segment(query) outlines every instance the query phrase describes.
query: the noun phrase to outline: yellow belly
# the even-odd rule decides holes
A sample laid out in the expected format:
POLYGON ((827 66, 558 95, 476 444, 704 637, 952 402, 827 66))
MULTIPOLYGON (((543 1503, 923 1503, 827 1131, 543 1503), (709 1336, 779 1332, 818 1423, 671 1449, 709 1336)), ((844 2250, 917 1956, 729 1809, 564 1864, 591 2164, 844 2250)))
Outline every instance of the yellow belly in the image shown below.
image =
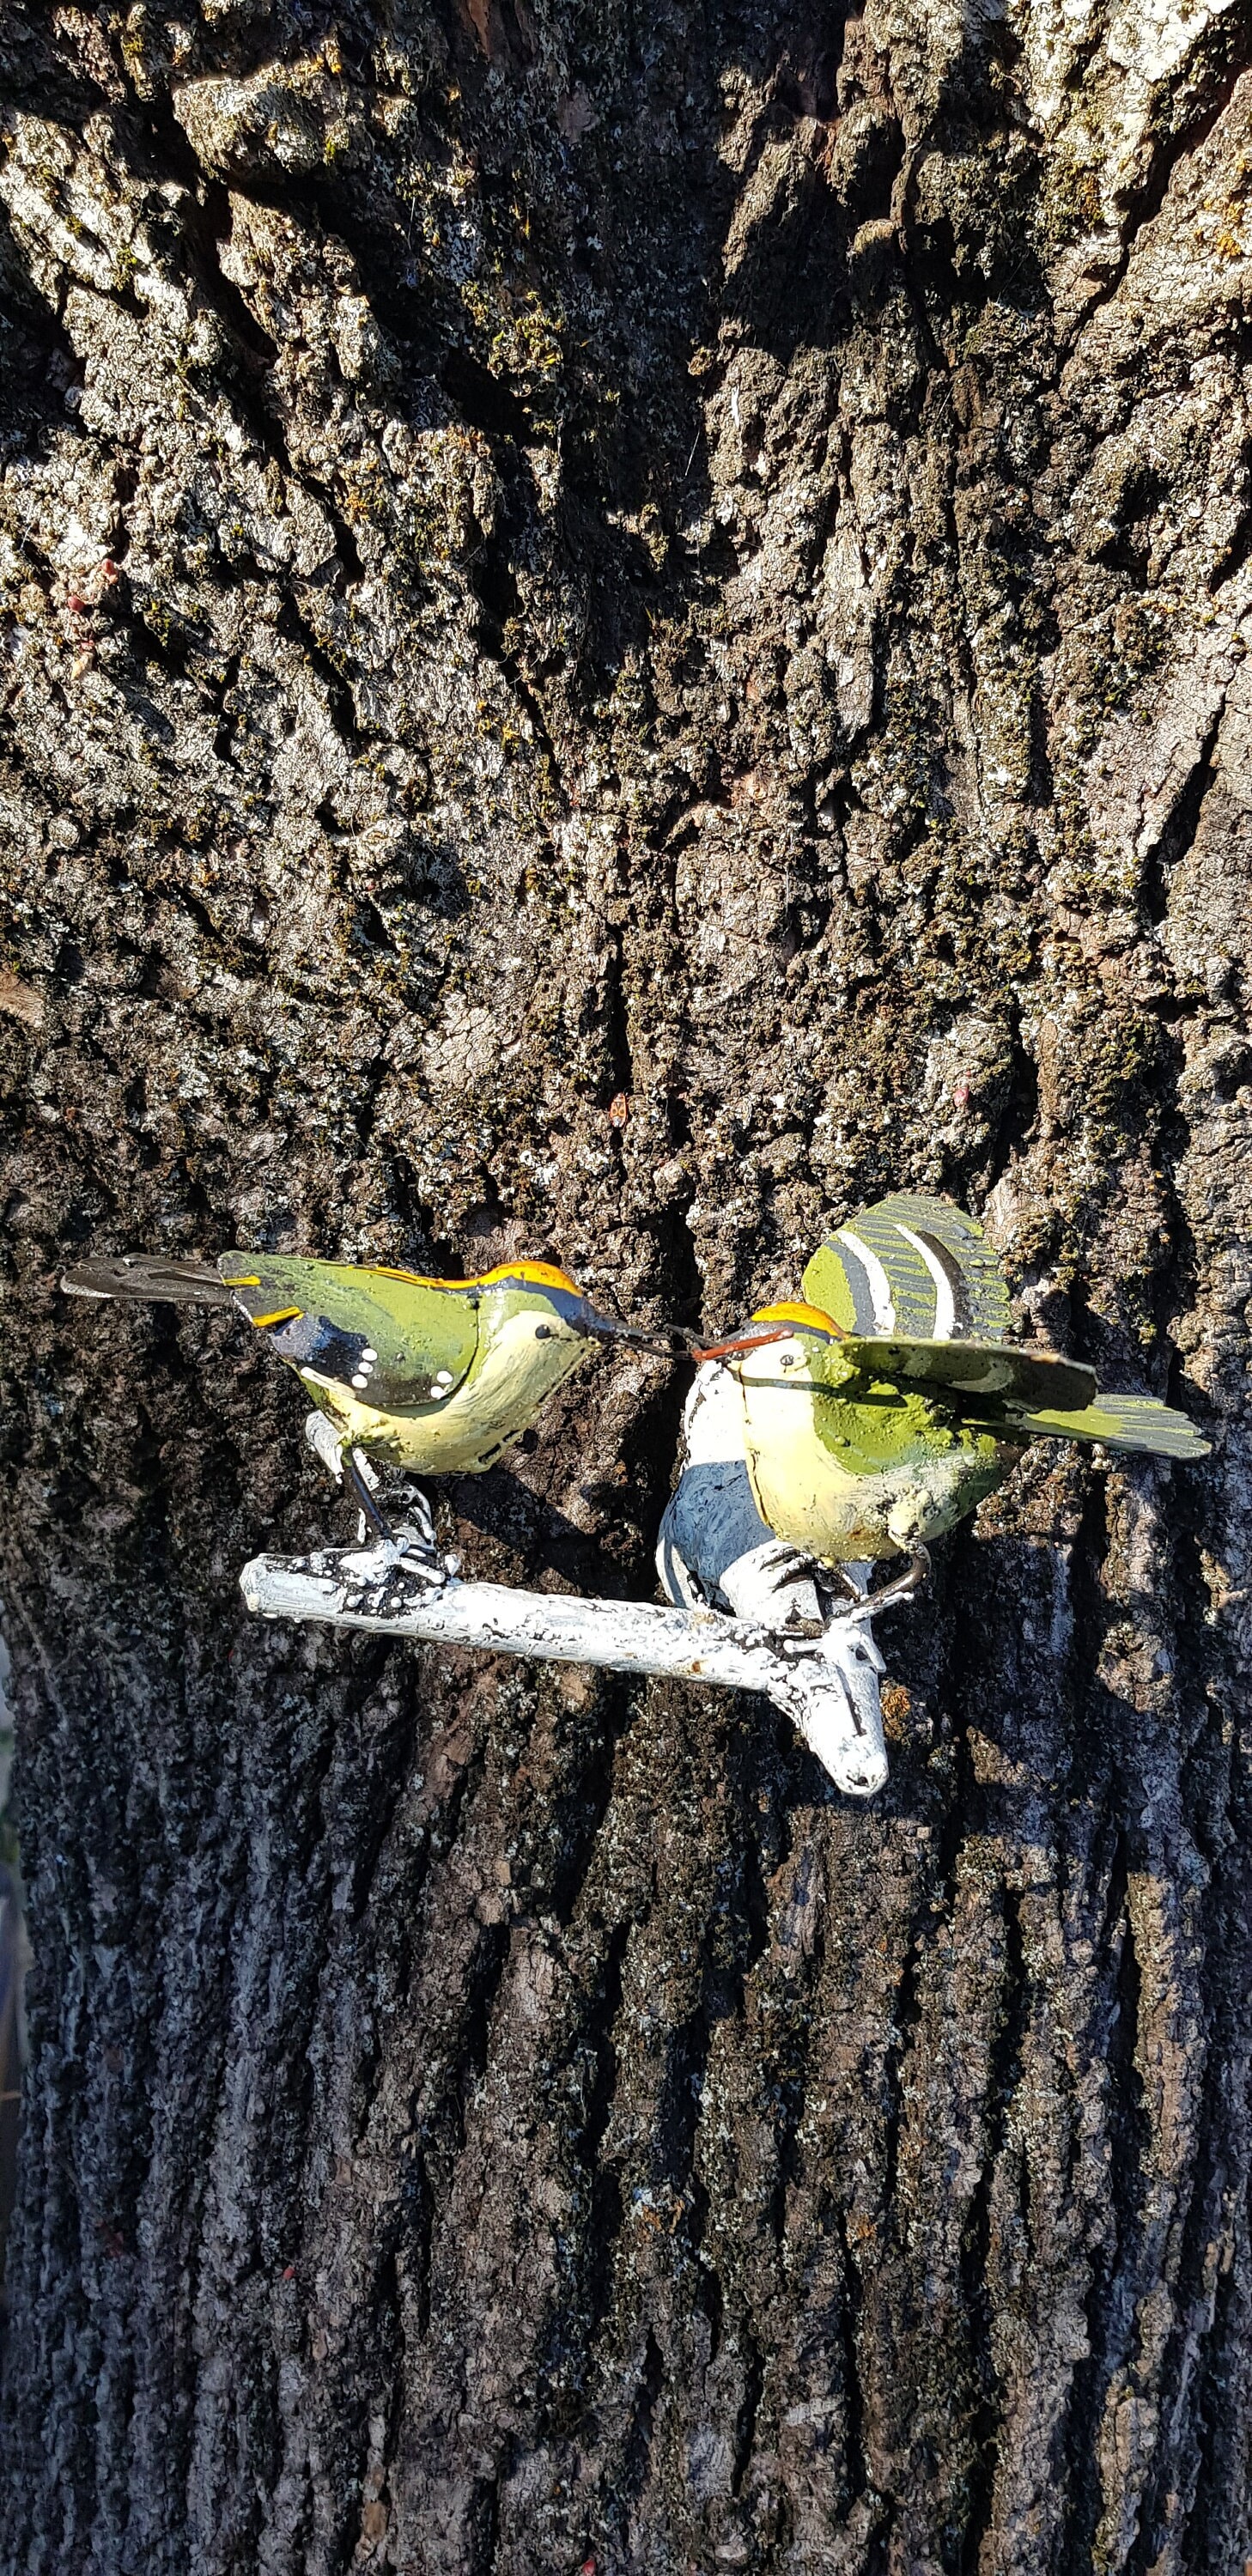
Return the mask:
POLYGON ((919 1439, 888 1465, 852 1470, 819 1438, 814 1413, 821 1396, 796 1383, 777 1386, 744 1383, 744 1452, 758 1510, 777 1535, 824 1563, 890 1558, 911 1551, 948 1531, 1002 1481, 1017 1454, 984 1439, 966 1446, 958 1440, 940 1452, 919 1439))
POLYGON ((551 1323, 540 1339, 533 1314, 514 1317, 492 1330, 468 1378, 440 1402, 424 1404, 403 1412, 385 1413, 357 1401, 344 1387, 303 1369, 299 1375, 346 1442, 388 1463, 421 1474, 481 1473, 489 1469, 526 1430, 540 1406, 579 1362, 590 1346, 585 1338, 551 1323))

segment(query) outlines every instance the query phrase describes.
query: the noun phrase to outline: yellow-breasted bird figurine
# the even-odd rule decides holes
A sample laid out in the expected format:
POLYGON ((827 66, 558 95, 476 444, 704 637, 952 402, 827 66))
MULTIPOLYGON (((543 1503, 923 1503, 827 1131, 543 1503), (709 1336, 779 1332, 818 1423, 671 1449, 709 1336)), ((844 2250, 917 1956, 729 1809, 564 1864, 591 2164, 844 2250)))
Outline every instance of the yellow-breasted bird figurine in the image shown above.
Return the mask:
POLYGON ((237 1306, 302 1383, 337 1435, 343 1469, 367 1515, 386 1536, 385 1525, 353 1458, 353 1450, 418 1474, 483 1473, 498 1461, 598 1337, 669 1351, 674 1337, 636 1329, 598 1313, 567 1274, 544 1261, 517 1260, 466 1280, 440 1280, 391 1268, 367 1268, 281 1255, 228 1252, 213 1267, 197 1261, 124 1256, 84 1261, 66 1272, 61 1285, 72 1294, 127 1300, 237 1306))
MULTIPOLYGON (((1046 1350, 1010 1344, 1008 1288, 994 1252, 976 1221, 942 1199, 898 1194, 855 1216, 822 1244, 803 1274, 804 1301, 766 1305, 742 1331, 696 1355, 726 1367, 738 1393, 719 1397, 717 1459, 701 1454, 698 1479, 711 1496, 716 1468, 726 1492, 717 1509, 731 1511, 733 1471, 746 1478, 730 1540, 737 1551, 773 1535, 820 1564, 859 1563, 916 1551, 954 1525, 1002 1482, 1028 1444, 1038 1438, 1071 1439, 1182 1460, 1201 1459, 1209 1447, 1185 1418, 1149 1396, 1100 1395, 1093 1370, 1046 1350)), ((717 1567, 702 1567, 697 1489, 679 1487, 666 1518, 681 1559, 709 1589, 717 1567)))

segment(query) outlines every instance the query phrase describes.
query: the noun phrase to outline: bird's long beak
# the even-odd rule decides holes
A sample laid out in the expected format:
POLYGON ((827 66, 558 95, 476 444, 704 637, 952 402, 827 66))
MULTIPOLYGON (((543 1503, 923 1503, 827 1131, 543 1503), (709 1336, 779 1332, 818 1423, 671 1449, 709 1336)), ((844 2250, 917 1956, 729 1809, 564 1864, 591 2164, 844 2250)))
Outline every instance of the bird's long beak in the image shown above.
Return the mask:
POLYGON ((630 1346, 672 1358, 688 1356, 692 1337, 680 1326, 645 1327, 622 1322, 604 1315, 587 1301, 582 1300, 576 1320, 584 1331, 593 1336, 622 1341, 630 1346))
POLYGON ((691 1355, 698 1363, 748 1354, 765 1347, 794 1338, 797 1332, 816 1331, 819 1337, 828 1341, 847 1339, 845 1329, 830 1316, 803 1306, 780 1305, 759 1314, 741 1331, 714 1344, 703 1343, 697 1336, 690 1336, 691 1355))
POLYGON ((794 1338, 794 1325, 773 1323, 748 1330, 713 1345, 703 1344, 693 1337, 690 1344, 690 1356, 699 1363, 757 1350, 765 1346, 794 1338))

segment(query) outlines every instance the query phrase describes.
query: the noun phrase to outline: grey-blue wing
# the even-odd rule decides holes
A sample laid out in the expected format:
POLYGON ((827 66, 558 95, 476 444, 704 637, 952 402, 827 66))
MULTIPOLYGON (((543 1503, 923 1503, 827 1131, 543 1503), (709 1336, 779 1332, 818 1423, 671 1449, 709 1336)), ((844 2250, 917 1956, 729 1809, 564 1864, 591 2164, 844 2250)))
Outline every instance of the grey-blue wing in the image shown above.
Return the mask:
POLYGON ((741 1557, 772 1539, 773 1533, 758 1511, 744 1460, 696 1461, 686 1466, 662 1519, 657 1555, 662 1581, 671 1600, 682 1605, 686 1598, 678 1568, 693 1576, 706 1601, 715 1600, 721 1574, 741 1557))

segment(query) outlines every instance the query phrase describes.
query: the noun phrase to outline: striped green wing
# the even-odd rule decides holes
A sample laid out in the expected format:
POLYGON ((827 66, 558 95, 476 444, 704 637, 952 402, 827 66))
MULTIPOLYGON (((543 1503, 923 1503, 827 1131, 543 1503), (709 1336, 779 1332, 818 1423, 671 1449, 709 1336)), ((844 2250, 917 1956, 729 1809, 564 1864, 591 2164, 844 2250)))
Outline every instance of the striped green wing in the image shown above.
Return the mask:
POLYGON ((904 1335, 919 1341, 1002 1340, 1010 1324, 1008 1290, 999 1261, 977 1221, 947 1201, 923 1195, 896 1194, 859 1213, 824 1242, 805 1269, 804 1296, 852 1333, 868 1336, 904 1335))
POLYGON ((385 1271, 282 1256, 233 1253, 220 1256, 218 1270, 244 1313, 265 1334, 276 1354, 298 1371, 330 1380, 360 1401, 384 1412, 402 1411, 422 1403, 445 1400, 464 1381, 478 1348, 478 1300, 458 1283, 431 1282, 385 1271))
POLYGON ((1209 1454, 1209 1446, 1182 1415, 1147 1395, 1099 1395, 1094 1370, 1060 1355, 997 1342, 910 1341, 852 1335, 831 1346, 830 1366, 850 1363, 870 1379, 897 1385, 930 1385, 958 1402, 964 1396, 980 1415, 988 1404, 1002 1419, 1005 1432, 1026 1438, 1053 1437, 1098 1442, 1114 1450, 1193 1460, 1209 1454))
POLYGON ((1161 1457, 1194 1461, 1210 1454, 1210 1446, 1183 1415, 1147 1396, 1100 1395, 1097 1401, 1080 1410, 1037 1410, 1024 1417, 1023 1426, 1034 1437, 1045 1436, 1095 1442, 1122 1453, 1145 1452, 1161 1457))
POLYGON ((830 1346, 831 1371, 850 1364, 869 1379, 913 1386, 928 1385, 958 1401, 965 1396, 979 1411, 986 1404, 1016 1413, 1044 1408, 1078 1414, 1097 1396, 1096 1374, 1084 1365, 1046 1351, 1030 1351, 999 1341, 884 1338, 851 1335, 830 1346))

